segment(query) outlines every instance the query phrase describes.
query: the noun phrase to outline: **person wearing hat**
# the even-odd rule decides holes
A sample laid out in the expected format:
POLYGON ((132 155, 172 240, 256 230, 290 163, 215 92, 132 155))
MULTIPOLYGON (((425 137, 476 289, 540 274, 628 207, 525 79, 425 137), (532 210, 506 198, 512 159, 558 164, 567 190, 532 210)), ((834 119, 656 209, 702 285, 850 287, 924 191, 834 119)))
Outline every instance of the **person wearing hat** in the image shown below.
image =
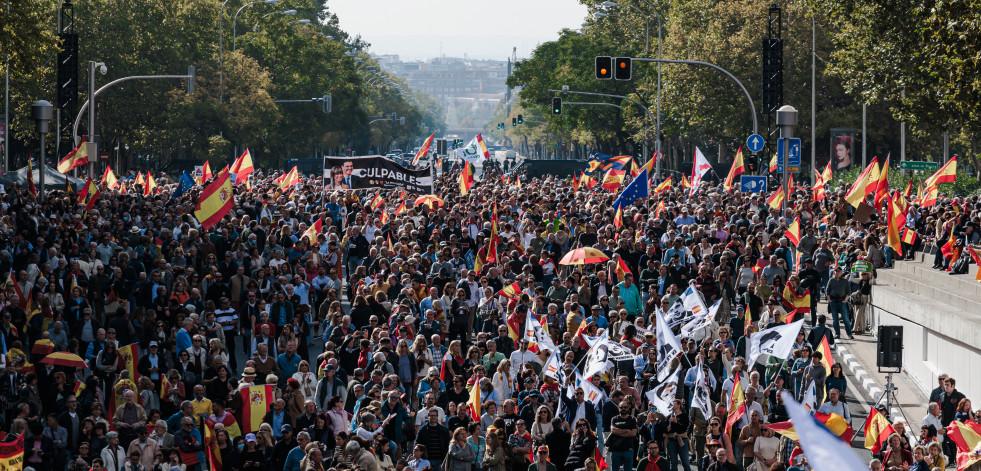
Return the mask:
POLYGON ((557 471, 557 467, 549 459, 549 450, 547 446, 542 445, 537 447, 534 458, 536 460, 528 467, 528 471, 557 471))
POLYGON ((137 370, 141 376, 150 378, 153 382, 156 390, 160 389, 162 377, 161 372, 169 371, 168 362, 164 356, 159 354, 159 343, 155 340, 151 340, 148 345, 148 352, 144 354, 140 359, 137 366, 137 370))
POLYGON ((734 463, 729 460, 728 452, 719 440, 711 439, 706 442, 706 453, 702 461, 702 469, 708 471, 738 471, 738 467, 734 463))

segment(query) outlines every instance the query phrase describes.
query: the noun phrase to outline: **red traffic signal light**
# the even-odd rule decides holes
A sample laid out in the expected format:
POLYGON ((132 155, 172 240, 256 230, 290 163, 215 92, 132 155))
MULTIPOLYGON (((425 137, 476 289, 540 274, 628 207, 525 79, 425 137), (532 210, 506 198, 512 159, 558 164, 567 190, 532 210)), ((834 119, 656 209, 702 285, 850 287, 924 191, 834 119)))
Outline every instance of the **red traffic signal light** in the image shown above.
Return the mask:
POLYGON ((608 80, 613 78, 613 61, 612 57, 606 56, 597 56, 595 59, 595 75, 597 79, 604 80, 608 80))
POLYGON ((615 59, 615 70, 614 75, 616 80, 627 81, 631 80, 632 63, 631 58, 627 57, 620 57, 615 59))

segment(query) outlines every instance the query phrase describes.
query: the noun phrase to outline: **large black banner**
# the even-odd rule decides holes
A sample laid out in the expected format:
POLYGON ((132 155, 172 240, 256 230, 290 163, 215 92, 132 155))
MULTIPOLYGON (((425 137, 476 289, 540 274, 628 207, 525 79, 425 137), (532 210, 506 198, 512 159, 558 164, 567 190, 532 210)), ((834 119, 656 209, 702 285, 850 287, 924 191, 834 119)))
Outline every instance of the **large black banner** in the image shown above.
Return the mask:
POLYGON ((372 188, 403 189, 411 192, 427 194, 433 193, 433 181, 430 168, 426 167, 418 170, 409 169, 385 157, 374 156, 334 157, 324 156, 323 176, 327 187, 331 189, 365 189, 372 188))

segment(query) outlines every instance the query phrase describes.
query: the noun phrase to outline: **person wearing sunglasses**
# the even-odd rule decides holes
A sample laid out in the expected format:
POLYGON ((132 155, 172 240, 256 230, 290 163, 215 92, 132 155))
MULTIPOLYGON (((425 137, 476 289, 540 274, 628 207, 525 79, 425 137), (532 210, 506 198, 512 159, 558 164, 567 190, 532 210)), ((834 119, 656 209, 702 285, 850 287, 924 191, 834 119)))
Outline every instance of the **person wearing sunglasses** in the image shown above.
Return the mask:
MULTIPOLYGON (((565 462, 565 469, 573 470, 583 468, 587 459, 591 459, 596 448, 597 444, 597 439, 586 419, 579 419, 575 421, 569 455, 565 462)), ((581 388, 577 388, 577 396, 581 394, 581 388)))

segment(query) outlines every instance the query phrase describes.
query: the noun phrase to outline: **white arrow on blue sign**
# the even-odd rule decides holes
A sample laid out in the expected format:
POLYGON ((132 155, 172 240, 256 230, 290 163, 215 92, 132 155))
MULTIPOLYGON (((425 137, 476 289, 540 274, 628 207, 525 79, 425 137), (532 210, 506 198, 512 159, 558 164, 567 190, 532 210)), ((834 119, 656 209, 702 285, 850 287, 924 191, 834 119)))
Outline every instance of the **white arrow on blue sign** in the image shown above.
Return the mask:
POLYGON ((748 148, 751 152, 756 153, 762 150, 765 144, 765 141, 761 135, 757 134, 751 134, 747 139, 746 143, 748 148))

